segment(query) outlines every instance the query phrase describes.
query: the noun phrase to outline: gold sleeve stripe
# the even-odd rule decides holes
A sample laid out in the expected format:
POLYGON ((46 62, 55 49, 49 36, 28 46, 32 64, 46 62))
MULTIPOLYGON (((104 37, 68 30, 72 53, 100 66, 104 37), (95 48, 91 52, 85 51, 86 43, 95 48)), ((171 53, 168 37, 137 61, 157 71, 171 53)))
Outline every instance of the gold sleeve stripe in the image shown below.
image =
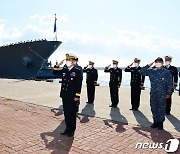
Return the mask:
POLYGON ((59 68, 53 68, 53 70, 59 70, 59 68))
POLYGON ((77 96, 80 96, 80 94, 78 93, 74 94, 77 96))

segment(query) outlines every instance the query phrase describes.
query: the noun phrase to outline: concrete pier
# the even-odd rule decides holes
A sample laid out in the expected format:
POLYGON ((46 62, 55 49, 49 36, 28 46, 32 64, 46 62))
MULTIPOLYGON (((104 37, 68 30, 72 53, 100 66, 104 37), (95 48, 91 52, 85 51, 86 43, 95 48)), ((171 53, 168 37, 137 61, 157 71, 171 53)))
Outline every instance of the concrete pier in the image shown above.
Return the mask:
MULTIPOLYGON (((131 106, 130 103, 130 88, 120 88, 119 95, 120 100, 118 108, 109 108, 110 103, 111 104, 110 100, 109 87, 100 86, 96 88, 96 96, 95 100, 94 105, 86 104, 87 98, 86 89, 86 85, 83 85, 81 99, 80 109, 79 113, 92 116, 108 119, 111 119, 117 121, 149 127, 152 121, 152 115, 150 110, 149 95, 149 90, 147 89, 142 91, 141 98, 140 111, 130 111, 131 106)), ((0 79, 0 97, 4 97, 10 99, 17 100, 50 107, 55 108, 53 107, 58 107, 62 108, 61 100, 59 96, 60 88, 60 83, 40 81, 25 80, 5 79, 0 79)), ((171 132, 180 133, 180 111, 179 113, 180 105, 180 97, 177 92, 173 94, 172 112, 170 113, 173 115, 166 116, 166 120, 164 124, 164 129, 171 132)))

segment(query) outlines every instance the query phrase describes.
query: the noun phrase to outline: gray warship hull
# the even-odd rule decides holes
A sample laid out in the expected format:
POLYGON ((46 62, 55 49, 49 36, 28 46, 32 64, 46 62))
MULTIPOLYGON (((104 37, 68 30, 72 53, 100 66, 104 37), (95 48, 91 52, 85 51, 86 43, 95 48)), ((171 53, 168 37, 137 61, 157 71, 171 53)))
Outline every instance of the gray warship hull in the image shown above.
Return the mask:
POLYGON ((0 78, 10 78, 29 79, 35 79, 38 72, 43 65, 46 65, 48 59, 52 54, 59 46, 62 42, 58 41, 57 41, 38 40, 40 41, 36 41, 20 42, 15 44, 11 44, 7 46, 1 46, 0 49, 0 78))

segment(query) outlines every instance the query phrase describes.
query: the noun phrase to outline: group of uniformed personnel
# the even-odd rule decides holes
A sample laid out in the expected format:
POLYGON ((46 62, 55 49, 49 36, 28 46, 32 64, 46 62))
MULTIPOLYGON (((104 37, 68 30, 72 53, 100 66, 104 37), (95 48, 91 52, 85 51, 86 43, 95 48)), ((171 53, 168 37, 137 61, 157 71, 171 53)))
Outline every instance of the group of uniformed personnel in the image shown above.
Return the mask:
MULTIPOLYGON (((178 79, 178 74, 177 67, 171 66, 172 56, 165 56, 165 61, 166 65, 164 67, 163 59, 158 57, 154 62, 141 68, 140 65, 140 58, 135 58, 132 64, 131 64, 125 68, 125 72, 131 72, 131 80, 130 84, 131 88, 131 103, 132 107, 130 110, 138 111, 140 104, 140 97, 141 91, 144 87, 145 76, 149 76, 151 84, 150 103, 152 113, 154 122, 151 127, 154 128, 163 129, 163 123, 165 119, 165 112, 168 116, 170 114, 171 106, 171 97, 173 92, 177 85, 178 79), (154 67, 150 67, 154 64, 152 63, 156 63, 154 67)), ((78 58, 74 55, 70 54, 66 54, 66 58, 58 64, 57 63, 54 67, 53 73, 61 78, 62 78, 62 82, 60 96, 62 98, 66 127, 65 131, 60 134, 65 135, 70 137, 74 135, 74 132, 76 128, 76 112, 78 112, 80 101, 80 96, 82 84, 83 76, 83 72, 87 73, 86 79, 88 100, 86 103, 90 104, 94 104, 95 94, 95 86, 97 86, 98 75, 98 71, 94 67, 94 62, 90 60, 88 65, 82 69, 82 67, 78 65, 78 58), (58 67, 60 67, 66 59, 66 63, 62 68, 58 67)), ((109 107, 114 107, 116 108, 119 102, 119 89, 121 85, 122 77, 122 70, 118 67, 118 63, 117 59, 112 61, 113 66, 109 65, 110 66, 105 67, 104 72, 110 72, 110 78, 109 85, 110 89, 111 103, 109 107)))

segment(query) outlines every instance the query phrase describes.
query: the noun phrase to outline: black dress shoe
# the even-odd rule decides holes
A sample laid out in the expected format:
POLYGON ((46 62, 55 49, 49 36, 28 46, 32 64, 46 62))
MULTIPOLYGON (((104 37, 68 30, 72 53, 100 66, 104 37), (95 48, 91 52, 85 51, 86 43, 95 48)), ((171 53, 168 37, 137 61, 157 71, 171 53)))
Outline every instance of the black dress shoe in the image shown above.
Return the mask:
POLYGON ((157 121, 153 121, 155 122, 149 127, 153 128, 157 128, 158 126, 158 122, 157 121))
POLYGON ((85 102, 88 104, 93 104, 93 102, 85 102))
POLYGON ((163 125, 163 121, 159 121, 158 124, 158 130, 164 130, 163 125))
POLYGON ((117 108, 117 106, 113 105, 109 105, 109 107, 117 108))
POLYGON ((68 133, 69 132, 65 130, 64 132, 61 132, 61 135, 67 135, 68 133))
POLYGON ((73 137, 75 135, 73 134, 75 133, 71 132, 66 135, 69 137, 73 137))
POLYGON ((132 108, 130 109, 128 110, 135 110, 132 108))
POLYGON ((167 112, 166 115, 170 115, 170 112, 167 112))

